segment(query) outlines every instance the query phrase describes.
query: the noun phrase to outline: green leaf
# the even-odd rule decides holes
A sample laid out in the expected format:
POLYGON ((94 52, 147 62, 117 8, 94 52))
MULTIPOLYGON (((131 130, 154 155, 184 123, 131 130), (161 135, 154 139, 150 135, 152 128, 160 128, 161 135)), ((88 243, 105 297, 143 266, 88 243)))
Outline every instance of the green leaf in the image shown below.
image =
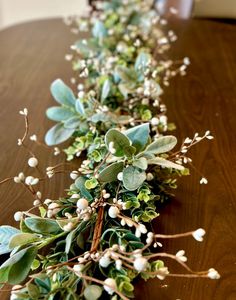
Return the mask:
POLYGON ((40 295, 40 291, 38 287, 35 285, 31 283, 28 283, 27 285, 27 289, 30 297, 32 298, 30 299, 38 299, 40 295))
POLYGON ((67 129, 76 129, 80 126, 81 122, 81 119, 78 117, 74 117, 70 118, 64 122, 64 127, 67 129))
POLYGON ((135 62, 135 69, 136 71, 145 70, 145 69, 148 65, 148 64, 150 61, 150 54, 143 52, 141 52, 138 56, 135 62))
POLYGON ((179 170, 184 170, 184 167, 183 166, 164 159, 159 157, 156 157, 156 158, 148 160, 148 164, 152 164, 159 165, 166 168, 173 168, 179 170))
POLYGON ((101 39, 107 36, 107 31, 104 25, 104 23, 98 20, 97 20, 94 25, 93 30, 92 28, 92 33, 95 38, 101 39))
POLYGON ((128 84, 124 83, 119 83, 119 85, 118 86, 121 93, 124 97, 126 100, 128 96, 128 95, 132 93, 134 89, 133 87, 128 84))
POLYGON ((173 149, 177 143, 177 141, 176 137, 172 136, 164 136, 160 137, 155 141, 146 147, 145 152, 148 152, 152 154, 158 154, 167 152, 173 149))
POLYGON ((113 153, 111 153, 115 156, 121 157, 124 156, 124 149, 125 147, 129 147, 131 143, 128 137, 116 129, 111 129, 106 133, 105 138, 105 142, 107 147, 110 152, 111 148, 111 143, 113 144, 112 147, 116 151, 113 153))
POLYGON ((79 100, 81 99, 77 99, 75 105, 76 110, 80 115, 85 116, 85 112, 83 103, 79 100))
POLYGON ((121 81, 126 83, 127 84, 131 84, 131 88, 132 88, 136 85, 135 84, 137 78, 136 77, 136 72, 134 70, 127 68, 123 66, 118 65, 115 70, 115 71, 118 75, 120 77, 121 81))
POLYGON ((54 121, 63 121, 68 119, 74 116, 75 112, 74 112, 70 109, 67 107, 51 107, 47 109, 46 114, 48 118, 54 121))
POLYGON ((25 223, 27 227, 31 230, 36 233, 51 234, 55 234, 61 231, 61 229, 57 223, 57 222, 53 220, 35 217, 29 217, 25 219, 25 223))
POLYGON ((75 130, 76 129, 72 129, 64 128, 64 124, 60 123, 51 128, 47 133, 45 137, 45 141, 47 145, 51 146, 59 144, 65 141, 70 138, 73 134, 75 130))
POLYGON ((74 107, 76 99, 72 91, 61 79, 58 79, 54 81, 51 86, 51 91, 52 95, 57 102, 63 105, 68 106, 74 107))
POLYGON ((11 252, 11 251, 8 246, 9 242, 10 239, 15 235, 21 232, 17 229, 13 227, 5 225, 2 226, 0 226, 0 255, 5 254, 11 252))
POLYGON ((133 191, 138 189, 145 180, 146 179, 146 175, 145 172, 133 166, 129 166, 123 170, 123 181, 124 187, 128 190, 133 191))
POLYGON ((148 165, 147 160, 145 157, 140 157, 142 158, 139 158, 135 160, 134 159, 133 166, 134 166, 139 168, 143 170, 146 170, 148 165))
POLYGON ((13 285, 18 284, 25 280, 30 270, 31 266, 32 263, 37 253, 37 248, 35 247, 30 247, 19 251, 9 258, 6 262, 1 265, 0 270, 0 278, 5 280, 4 281, 4 282, 8 281, 7 282, 13 285))
POLYGON ((148 141, 150 129, 149 127, 149 123, 146 123, 138 126, 136 126, 125 131, 125 135, 132 141, 132 146, 134 146, 137 150, 137 152, 139 152, 144 148, 148 141))
POLYGON ((109 79, 106 79, 103 85, 101 96, 102 104, 104 100, 108 97, 111 90, 111 83, 109 79))
POLYGON ((84 292, 84 296, 86 300, 95 300, 99 299, 102 294, 102 288, 100 286, 96 285, 89 285, 85 288, 84 292))
POLYGON ((75 229, 68 234, 66 238, 66 242, 65 251, 67 254, 70 252, 71 245, 73 240, 75 236, 75 234, 77 230, 77 228, 75 229))
POLYGON ((36 241, 40 239, 39 238, 37 235, 29 233, 19 233, 21 234, 17 234, 12 237, 9 242, 9 248, 11 248, 11 249, 19 246, 28 244, 36 241))
POLYGON ((117 179, 117 175, 121 172, 122 172, 124 167, 124 163, 122 162, 115 162, 104 169, 100 172, 99 177, 98 176, 99 181, 104 182, 109 182, 116 181, 117 179))
POLYGON ((93 198, 89 191, 85 188, 85 182, 87 179, 81 176, 80 177, 76 179, 75 184, 78 189, 79 189, 81 196, 85 197, 86 199, 91 201, 92 199, 93 201, 93 198))
POLYGON ((90 190, 90 189, 94 189, 98 184, 98 182, 96 178, 94 177, 91 178, 85 181, 85 187, 90 190))

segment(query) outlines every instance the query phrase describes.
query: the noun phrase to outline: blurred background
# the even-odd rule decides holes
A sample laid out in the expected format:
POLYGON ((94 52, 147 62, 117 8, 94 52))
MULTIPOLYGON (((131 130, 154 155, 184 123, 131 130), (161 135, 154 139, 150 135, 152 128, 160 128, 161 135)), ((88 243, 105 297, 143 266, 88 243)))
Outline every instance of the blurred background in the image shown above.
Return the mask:
MULTIPOLYGON (((0 28, 6 27, 23 22, 39 19, 65 16, 73 14, 83 14, 83 12, 87 6, 87 0, 38 0, 0 0, 0 28)), ((236 0, 157 0, 156 4, 160 11, 164 14, 168 11, 170 7, 175 8, 179 10, 179 17, 186 19, 192 16, 197 17, 224 18, 236 18, 236 0)))

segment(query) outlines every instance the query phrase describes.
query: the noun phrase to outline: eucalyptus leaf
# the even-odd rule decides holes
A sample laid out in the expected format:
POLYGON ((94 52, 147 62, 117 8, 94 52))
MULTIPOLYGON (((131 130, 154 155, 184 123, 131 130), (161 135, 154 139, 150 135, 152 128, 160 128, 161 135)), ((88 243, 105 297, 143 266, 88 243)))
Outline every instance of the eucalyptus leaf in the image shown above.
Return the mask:
POLYGON ((129 166, 123 170, 123 182, 124 186, 127 190, 132 191, 137 190, 142 184, 145 180, 146 179, 146 175, 144 171, 140 170, 140 169, 133 166, 129 166))
POLYGON ((100 172, 98 179, 99 181, 104 182, 109 182, 116 181, 117 179, 117 175, 121 172, 122 172, 124 167, 124 163, 122 162, 116 162, 108 166, 100 172))
POLYGON ((36 233, 47 234, 55 234, 61 231, 62 231, 60 227, 55 220, 50 219, 46 219, 37 217, 29 217, 25 219, 25 225, 31 230, 36 233))
POLYGON ((134 159, 133 166, 134 166, 139 168, 143 170, 146 170, 148 165, 147 160, 145 157, 140 157, 142 158, 139 158, 135 160, 134 159))
POLYGON ((49 107, 51 108, 47 109, 46 114, 48 118, 54 121, 63 121, 68 119, 74 116, 75 114, 76 113, 67 107, 49 107))
POLYGON ((89 191, 85 188, 85 183, 87 179, 87 178, 80 176, 80 177, 76 179, 75 184, 76 186, 79 190, 81 194, 81 196, 85 197, 86 199, 91 201, 93 198, 89 191))
POLYGON ((51 86, 51 91, 52 95, 57 102, 61 104, 66 106, 70 106, 74 108, 75 103, 76 99, 72 91, 61 79, 58 79, 54 81, 51 86))
POLYGON ((107 147, 110 152, 111 148, 111 142, 112 144, 112 148, 114 149, 114 153, 111 153, 115 156, 120 157, 124 156, 124 149, 125 147, 129 147, 131 144, 129 138, 118 130, 116 129, 111 129, 106 133, 105 138, 105 142, 107 147))
POLYGON ((94 25, 93 29, 92 30, 93 36, 96 38, 101 39, 107 36, 107 31, 105 27, 103 22, 99 20, 97 20, 94 25))
POLYGON ((75 129, 79 127, 81 123, 81 119, 77 116, 78 117, 74 116, 76 117, 72 117, 65 121, 64 123, 64 127, 67 129, 75 129))
POLYGON ((136 59, 135 64, 135 69, 137 72, 141 70, 141 69, 145 69, 148 65, 148 64, 150 61, 150 54, 143 52, 141 52, 136 59))
POLYGON ((178 170, 182 170, 181 171, 185 169, 182 165, 177 164, 165 159, 158 157, 156 157, 156 158, 148 160, 148 164, 152 164, 159 165, 166 168, 173 168, 178 170))
POLYGON ((177 141, 176 137, 172 136, 164 136, 160 137, 155 141, 146 147, 145 152, 147 152, 153 154, 159 154, 167 152, 173 149, 177 143, 177 141))
POLYGON ((8 253, 11 251, 8 245, 9 244, 9 240, 15 235, 20 233, 20 230, 17 229, 11 226, 3 225, 4 226, 0 226, 0 255, 8 253))
POLYGON ((59 123, 51 128, 47 133, 45 137, 45 141, 47 145, 51 146, 59 144, 66 141, 68 139, 72 136, 75 130, 76 129, 71 129, 65 128, 63 124, 61 123, 59 123))
POLYGON ((125 131, 125 135, 132 141, 132 145, 136 148, 137 152, 140 152, 144 148, 148 141, 150 129, 149 123, 144 123, 146 124, 139 125, 131 128, 125 131))
POLYGON ((111 89, 111 83, 109 79, 106 79, 103 85, 101 96, 102 103, 103 102, 104 102, 105 99, 109 96, 111 89))
POLYGON ((85 111, 84 106, 80 99, 77 99, 75 105, 76 110, 81 116, 85 116, 85 111))

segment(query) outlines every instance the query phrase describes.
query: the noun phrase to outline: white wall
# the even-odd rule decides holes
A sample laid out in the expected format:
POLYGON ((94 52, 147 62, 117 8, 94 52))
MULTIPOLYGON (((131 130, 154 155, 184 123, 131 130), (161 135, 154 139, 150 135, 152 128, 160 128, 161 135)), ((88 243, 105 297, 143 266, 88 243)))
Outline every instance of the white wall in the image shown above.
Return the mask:
POLYGON ((31 20, 38 19, 53 17, 58 17, 65 16, 73 14, 82 14, 86 8, 87 4, 87 0, 0 0, 0 27, 4 27, 23 22, 31 20))

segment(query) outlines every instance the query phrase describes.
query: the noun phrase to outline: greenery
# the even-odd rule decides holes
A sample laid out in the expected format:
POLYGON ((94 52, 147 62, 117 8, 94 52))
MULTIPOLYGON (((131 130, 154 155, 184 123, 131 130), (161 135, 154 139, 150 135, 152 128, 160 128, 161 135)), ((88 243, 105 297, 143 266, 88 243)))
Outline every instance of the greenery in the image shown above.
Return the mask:
MULTIPOLYGON (((174 150, 178 140, 172 135, 165 133, 174 126, 167 122, 166 108, 161 99, 164 87, 169 85, 170 78, 178 74, 184 75, 188 60, 175 62, 163 56, 176 36, 172 31, 164 32, 165 23, 155 10, 153 1, 132 0, 128 1, 113 0, 108 2, 97 2, 97 11, 93 11, 89 17, 77 19, 73 18, 67 20, 73 31, 89 31, 89 37, 75 43, 72 47, 74 54, 67 57, 72 63, 76 79, 72 80, 78 87, 78 95, 59 78, 51 84, 51 95, 60 106, 51 107, 47 111, 48 118, 58 123, 46 133, 45 141, 51 147, 69 140, 71 145, 64 150, 69 161, 78 156, 82 157, 79 168, 70 173, 73 182, 67 190, 67 195, 56 200, 43 199, 37 185, 41 179, 31 176, 25 176, 22 172, 13 178, 16 183, 21 184, 31 192, 34 200, 34 205, 31 210, 15 213, 14 218, 21 223, 18 229, 8 226, 0 226, 0 254, 9 254, 7 259, 0 267, 0 283, 2 288, 6 283, 14 285, 11 292, 11 299, 64 299, 69 300, 78 299, 95 300, 107 297, 113 300, 134 298, 133 280, 138 276, 144 279, 155 278, 162 280, 170 274, 168 268, 164 263, 164 258, 174 259, 188 272, 182 276, 197 277, 219 278, 217 271, 212 268, 206 271, 198 272, 192 271, 185 263, 187 259, 183 249, 172 255, 161 251, 159 239, 191 236, 202 242, 205 231, 201 228, 194 231, 168 236, 154 233, 150 222, 159 216, 158 206, 172 195, 177 185, 178 177, 190 174, 187 165, 192 160, 186 155, 189 149, 204 138, 212 139, 209 130, 201 137, 197 134, 191 139, 187 137, 178 150, 174 150)), ((19 113, 25 117, 26 130, 23 138, 18 140, 18 146, 22 145, 32 153, 28 163, 31 168, 38 168, 38 160, 27 147, 28 131, 28 111, 25 109, 19 113)), ((50 179, 58 171, 56 166, 47 168, 47 175, 50 179)), ((29 139, 38 141, 34 135, 29 139)), ((206 183, 206 179, 202 177, 201 182, 206 183)), ((60 151, 56 148, 56 155, 60 151)))

